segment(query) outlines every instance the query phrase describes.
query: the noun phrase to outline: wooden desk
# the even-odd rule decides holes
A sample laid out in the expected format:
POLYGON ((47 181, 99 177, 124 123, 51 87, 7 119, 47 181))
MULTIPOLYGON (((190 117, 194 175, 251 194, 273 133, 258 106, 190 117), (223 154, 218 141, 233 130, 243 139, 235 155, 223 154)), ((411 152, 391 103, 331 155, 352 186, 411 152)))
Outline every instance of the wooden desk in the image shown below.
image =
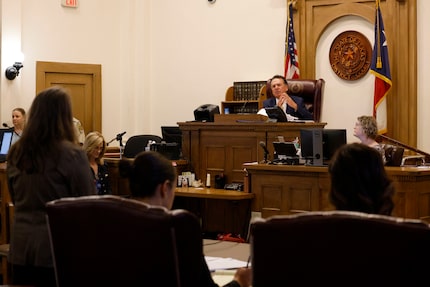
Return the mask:
MULTIPOLYGON (((112 188, 112 194, 117 195, 130 195, 128 184, 128 179, 120 176, 119 171, 119 163, 120 159, 117 157, 105 157, 104 160, 108 164, 109 170, 110 181, 112 188)), ((184 171, 189 171, 188 165, 188 161, 184 160, 176 160, 172 161, 176 164, 177 173, 180 174, 184 171)), ((132 158, 127 160, 133 160, 132 158)), ((108 155, 111 156, 111 154, 108 155)))
POLYGON ((283 136, 287 142, 300 136, 300 129, 305 128, 323 128, 327 123, 270 123, 263 121, 257 121, 253 122, 246 117, 241 122, 240 115, 222 115, 225 117, 217 117, 215 122, 182 122, 178 123, 183 135, 182 142, 182 147, 183 157, 189 160, 190 165, 190 169, 196 173, 196 179, 200 179, 205 180, 208 173, 211 175, 211 186, 214 186, 214 181, 215 175, 224 174, 228 183, 238 182, 243 183, 244 174, 242 164, 246 162, 259 162, 264 159, 264 151, 260 145, 261 141, 265 143, 270 153, 268 154, 273 154, 273 150, 272 141, 278 141, 278 136, 283 136))
POLYGON ((210 235, 229 232, 227 233, 239 234, 246 239, 251 215, 251 203, 255 194, 238 191, 208 188, 182 188, 178 187, 175 192, 175 198, 173 208, 179 208, 189 210, 198 216, 202 221, 202 230, 205 234, 210 235))
MULTIPOLYGON (((243 164, 248 173, 250 192, 256 195, 252 203, 252 211, 261 212, 262 217, 266 217, 281 214, 291 214, 309 211, 316 211, 333 210, 334 208, 329 201, 330 179, 327 167, 319 167, 299 165, 278 165, 256 164, 243 164)), ((395 184, 396 192, 394 199, 395 207, 392 215, 400 217, 420 219, 430 222, 430 167, 386 167, 386 171, 395 184)))
POLYGON ((250 244, 246 243, 241 243, 225 241, 214 240, 208 239, 203 239, 203 247, 204 255, 207 256, 217 257, 232 258, 243 261, 247 262, 249 258, 250 254, 250 244))
MULTIPOLYGON (((247 262, 249 258, 250 254, 250 244, 246 243, 238 243, 226 241, 213 240, 207 239, 203 239, 203 251, 205 256, 218 257, 227 258, 231 258, 242 261, 247 262)), ((233 280, 234 276, 236 270, 223 270, 219 271, 216 271, 211 274, 214 280, 219 286, 223 286, 233 280)))

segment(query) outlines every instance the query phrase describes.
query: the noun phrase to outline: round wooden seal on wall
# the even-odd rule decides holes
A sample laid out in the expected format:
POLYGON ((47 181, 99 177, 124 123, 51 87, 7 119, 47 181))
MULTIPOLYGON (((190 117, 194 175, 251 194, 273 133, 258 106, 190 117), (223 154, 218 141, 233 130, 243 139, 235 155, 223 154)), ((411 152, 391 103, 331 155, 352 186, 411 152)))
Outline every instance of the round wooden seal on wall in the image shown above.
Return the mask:
POLYGON ((329 57, 331 66, 336 75, 342 79, 351 81, 359 79, 366 75, 370 67, 372 55, 372 48, 368 39, 362 34, 356 31, 345 31, 338 35, 334 40, 330 48, 329 57))

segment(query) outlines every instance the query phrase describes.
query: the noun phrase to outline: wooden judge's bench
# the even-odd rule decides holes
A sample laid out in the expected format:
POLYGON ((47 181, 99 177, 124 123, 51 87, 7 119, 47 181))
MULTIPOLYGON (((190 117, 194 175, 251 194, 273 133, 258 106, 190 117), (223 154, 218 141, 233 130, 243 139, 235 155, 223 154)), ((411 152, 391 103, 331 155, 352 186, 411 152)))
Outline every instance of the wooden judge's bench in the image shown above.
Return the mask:
MULTIPOLYGON (((330 178, 327 166, 283 165, 275 165, 252 163, 246 163, 242 166, 247 170, 249 182, 249 191, 255 195, 251 209, 255 212, 261 212, 262 217, 277 215, 293 214, 310 211, 320 211, 335 210, 329 201, 330 178)), ((394 209, 392 215, 398 217, 420 219, 430 223, 430 166, 407 167, 385 167, 387 173, 394 184, 396 192, 394 196, 394 209)))
POLYGON ((289 122, 285 123, 281 123, 267 122, 267 117, 255 114, 216 114, 213 122, 179 122, 178 124, 182 132, 182 148, 183 158, 188 160, 191 170, 195 172, 197 179, 205 180, 207 175, 210 174, 211 182, 211 186, 214 186, 214 179, 216 175, 224 174, 227 183, 244 183, 244 173, 242 164, 248 162, 261 162, 264 158, 264 150, 260 145, 260 141, 264 143, 269 151, 269 155, 273 155, 273 147, 272 142, 278 141, 278 136, 283 136, 286 141, 291 141, 300 136, 300 129, 307 128, 324 128, 327 123, 316 123, 312 122, 300 123, 289 122))

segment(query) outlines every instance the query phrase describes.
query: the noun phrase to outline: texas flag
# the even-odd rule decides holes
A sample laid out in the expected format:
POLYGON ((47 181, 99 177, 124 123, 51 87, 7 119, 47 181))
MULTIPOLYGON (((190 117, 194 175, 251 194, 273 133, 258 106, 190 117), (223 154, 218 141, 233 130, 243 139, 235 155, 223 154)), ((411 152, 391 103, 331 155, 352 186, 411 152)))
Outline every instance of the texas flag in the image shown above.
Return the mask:
POLYGON ((382 16, 380 8, 380 1, 376 0, 375 38, 370 71, 375 76, 374 97, 373 114, 378 123, 378 133, 383 134, 387 132, 387 122, 386 101, 386 97, 392 86, 388 54, 388 50, 386 38, 382 16))

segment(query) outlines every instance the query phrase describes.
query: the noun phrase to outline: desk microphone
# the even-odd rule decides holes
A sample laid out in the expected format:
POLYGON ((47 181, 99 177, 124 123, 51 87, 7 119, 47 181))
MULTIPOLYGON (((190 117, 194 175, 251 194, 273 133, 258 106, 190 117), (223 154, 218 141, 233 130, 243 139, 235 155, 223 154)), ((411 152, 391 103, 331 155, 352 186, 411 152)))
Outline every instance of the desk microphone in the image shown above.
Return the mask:
POLYGON ((117 134, 117 136, 108 142, 107 143, 106 145, 109 146, 109 144, 116 140, 119 141, 120 141, 120 146, 122 146, 122 137, 126 132, 125 130, 124 132, 117 134))
POLYGON ((125 130, 124 132, 117 134, 116 139, 117 141, 121 140, 123 135, 127 133, 126 132, 125 130))
POLYGON ((263 163, 267 163, 268 161, 268 156, 269 152, 264 141, 260 141, 259 144, 263 149, 264 151, 264 159, 263 163))
POLYGON ((2 126, 6 128, 10 128, 7 123, 2 123, 2 126))
POLYGON ((243 114, 246 106, 248 103, 248 101, 246 101, 241 108, 239 112, 239 114, 243 114))

